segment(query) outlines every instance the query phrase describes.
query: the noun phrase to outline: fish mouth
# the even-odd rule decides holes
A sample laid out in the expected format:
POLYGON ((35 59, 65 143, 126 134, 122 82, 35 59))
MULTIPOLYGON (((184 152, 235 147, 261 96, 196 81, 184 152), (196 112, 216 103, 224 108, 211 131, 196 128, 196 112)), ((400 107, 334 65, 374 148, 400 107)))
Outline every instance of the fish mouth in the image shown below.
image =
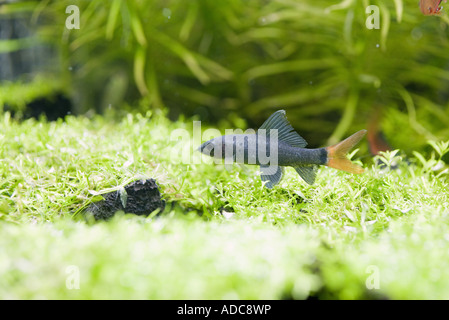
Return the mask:
POLYGON ((209 156, 213 156, 214 154, 214 145, 209 141, 207 141, 197 148, 196 150, 204 154, 209 156))
POLYGON ((202 144, 196 149, 196 151, 203 152, 203 151, 208 144, 209 146, 209 142, 206 142, 202 144))

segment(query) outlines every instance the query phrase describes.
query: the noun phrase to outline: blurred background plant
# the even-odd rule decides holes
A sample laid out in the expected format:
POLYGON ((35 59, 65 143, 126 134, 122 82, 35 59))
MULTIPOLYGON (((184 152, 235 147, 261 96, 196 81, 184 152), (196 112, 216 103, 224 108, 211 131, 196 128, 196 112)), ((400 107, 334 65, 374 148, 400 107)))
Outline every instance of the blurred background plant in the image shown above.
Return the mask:
MULTIPOLYGON (((428 140, 448 139, 449 133, 449 66, 448 15, 446 7, 440 16, 423 16, 416 0, 345 0, 337 4, 332 0, 192 0, 188 1, 174 0, 45 0, 4 2, 0 9, 0 20, 7 20, 27 12, 33 32, 41 42, 55 51, 51 75, 34 72, 37 76, 2 80, 0 87, 0 105, 8 105, 13 108, 33 100, 33 93, 24 102, 21 90, 47 86, 48 90, 27 90, 48 96, 50 92, 63 92, 73 104, 72 112, 76 113, 130 110, 167 109, 171 118, 196 115, 202 120, 234 127, 243 124, 236 119, 246 119, 248 126, 257 127, 276 109, 285 109, 292 124, 313 146, 336 142, 355 130, 368 127, 371 120, 379 118, 379 126, 392 146, 408 151, 426 146, 428 140), (70 5, 77 5, 80 10, 80 29, 66 29, 65 22, 69 15, 65 9, 70 5), (365 11, 370 4, 380 8, 380 29, 369 29, 365 25, 372 12, 365 11)), ((19 48, 3 35, 0 41, 0 55, 16 53, 19 48)), ((24 40, 19 40, 20 47, 29 44, 24 40)))

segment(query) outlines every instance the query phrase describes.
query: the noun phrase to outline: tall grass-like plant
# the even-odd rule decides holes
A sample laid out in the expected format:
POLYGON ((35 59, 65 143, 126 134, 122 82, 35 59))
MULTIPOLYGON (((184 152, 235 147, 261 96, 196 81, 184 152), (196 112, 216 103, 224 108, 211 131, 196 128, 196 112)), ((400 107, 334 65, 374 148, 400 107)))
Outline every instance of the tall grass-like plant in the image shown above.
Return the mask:
POLYGON ((445 8, 440 16, 423 16, 415 0, 375 1, 344 0, 339 3, 329 0, 314 1, 308 0, 239 0, 217 1, 197 0, 187 1, 171 0, 51 1, 39 2, 34 14, 45 21, 39 30, 42 37, 55 43, 62 53, 63 70, 73 86, 72 94, 80 112, 92 108, 101 111, 110 108, 120 108, 123 102, 145 97, 144 107, 149 109, 169 107, 171 114, 198 114, 205 120, 216 120, 235 114, 248 119, 250 125, 260 124, 270 113, 279 108, 286 109, 293 124, 313 144, 337 142, 353 129, 365 127, 375 109, 384 109, 383 128, 397 147, 406 148, 410 135, 416 136, 410 148, 425 145, 427 140, 449 135, 449 115, 448 94, 449 74, 447 29, 449 22, 445 8), (66 7, 74 4, 80 8, 81 28, 69 30, 65 27, 66 7), (367 22, 373 13, 367 9, 371 4, 379 9, 379 29, 368 29, 367 22))

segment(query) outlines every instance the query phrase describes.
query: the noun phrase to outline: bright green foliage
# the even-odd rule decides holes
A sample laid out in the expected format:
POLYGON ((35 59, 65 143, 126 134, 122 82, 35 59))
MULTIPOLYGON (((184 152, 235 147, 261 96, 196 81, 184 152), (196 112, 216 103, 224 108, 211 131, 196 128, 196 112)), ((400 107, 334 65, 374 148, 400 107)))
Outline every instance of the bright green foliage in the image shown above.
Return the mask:
MULTIPOLYGON (((0 115, 0 299, 28 299, 51 298, 66 299, 283 299, 328 298, 351 299, 449 299, 449 205, 447 155, 449 134, 447 8, 437 17, 422 16, 416 0, 341 1, 239 0, 110 0, 47 0, 9 3, 0 6, 0 19, 28 13, 41 40, 57 47, 60 74, 29 77, 14 83, 0 83, 0 106, 22 111, 29 102, 60 90, 71 95, 78 113, 93 109, 107 116, 70 116, 55 122, 31 119, 19 121, 8 113, 0 115), (192 119, 181 115, 175 123, 168 120, 167 115, 198 114, 204 119, 215 121, 220 129, 245 127, 262 123, 271 112, 281 108, 286 109, 291 124, 314 145, 336 142, 357 129, 367 128, 379 109, 383 115, 380 125, 392 146, 401 149, 369 159, 365 143, 351 157, 366 167, 364 175, 352 175, 322 166, 314 186, 306 185, 291 168, 287 170, 283 181, 270 191, 262 185, 255 166, 237 167, 231 170, 189 152, 201 143, 192 139, 192 119), (84 208, 108 192, 123 190, 124 185, 141 178, 155 178, 167 203, 165 212, 145 218, 119 213, 109 222, 94 222, 84 216, 84 208), (80 30, 65 28, 67 5, 78 5, 81 13, 80 30), (380 12, 380 29, 366 28, 367 6, 378 5, 380 12), (186 132, 187 140, 177 140, 186 132)), ((10 53, 36 45, 36 39, 0 39, 0 53, 10 53)))
POLYGON ((310 186, 302 181, 293 169, 287 169, 285 179, 272 190, 264 188, 253 165, 226 171, 223 165, 210 163, 185 164, 180 161, 180 149, 193 141, 176 141, 172 134, 175 129, 185 128, 187 133, 193 132, 190 119, 170 123, 161 111, 144 115, 127 115, 119 123, 99 117, 93 119, 69 117, 64 121, 52 122, 29 120, 20 123, 4 115, 0 120, 0 298, 80 298, 229 299, 334 298, 356 299, 449 298, 448 252, 449 216, 448 169, 440 160, 447 151, 448 142, 429 142, 435 151, 406 158, 397 151, 375 158, 381 165, 365 160, 366 173, 353 175, 325 167, 320 168, 316 183, 310 186), (150 176, 156 179, 167 202, 166 212, 148 218, 119 214, 112 221, 94 223, 83 219, 82 209, 102 193, 118 190, 131 181, 150 176), (75 288, 79 274, 79 290, 75 288))
MULTIPOLYGON (((334 0, 274 0, 270 1, 256 0, 132 0, 49 0, 37 2, 31 18, 40 24, 35 28, 41 39, 56 46, 60 53, 60 78, 76 102, 76 111, 83 112, 92 109, 102 112, 109 108, 120 109, 124 100, 135 107, 134 100, 144 95, 147 102, 137 111, 144 112, 167 106, 172 114, 200 114, 203 120, 216 121, 234 112, 254 125, 262 123, 274 110, 285 108, 296 128, 314 145, 337 142, 353 131, 364 128, 377 110, 384 110, 382 126, 394 147, 411 151, 421 147, 429 140, 443 139, 449 135, 448 87, 449 75, 447 61, 449 46, 447 39, 448 9, 444 8, 440 16, 423 16, 416 0, 345 0, 338 3, 334 0), (80 30, 65 28, 67 5, 77 5, 80 9, 80 30), (379 7, 379 29, 371 29, 373 11, 366 10, 370 4, 379 7)), ((6 7, 21 7, 16 3, 6 7)))

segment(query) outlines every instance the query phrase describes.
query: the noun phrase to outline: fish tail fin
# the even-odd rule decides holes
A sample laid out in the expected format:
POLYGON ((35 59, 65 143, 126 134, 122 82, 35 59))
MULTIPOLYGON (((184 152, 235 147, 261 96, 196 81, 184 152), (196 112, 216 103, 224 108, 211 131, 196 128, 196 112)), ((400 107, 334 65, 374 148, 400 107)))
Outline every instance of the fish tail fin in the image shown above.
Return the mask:
POLYGON ((345 171, 351 173, 360 174, 364 172, 364 169, 360 166, 353 163, 346 157, 348 152, 361 140, 367 131, 365 130, 361 130, 335 145, 326 148, 328 155, 328 159, 326 165, 333 168, 345 171))

